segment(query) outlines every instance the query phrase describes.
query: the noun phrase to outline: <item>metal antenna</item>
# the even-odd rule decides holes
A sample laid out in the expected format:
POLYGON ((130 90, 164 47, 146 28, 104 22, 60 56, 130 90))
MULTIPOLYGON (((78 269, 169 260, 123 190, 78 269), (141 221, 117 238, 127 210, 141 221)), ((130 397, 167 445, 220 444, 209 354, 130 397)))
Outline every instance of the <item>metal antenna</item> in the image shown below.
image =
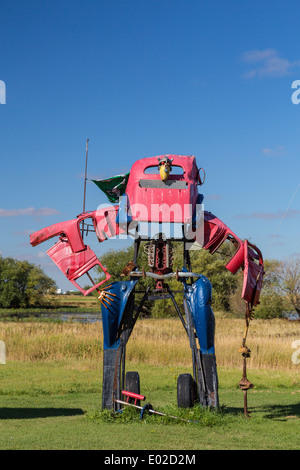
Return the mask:
POLYGON ((84 191, 83 208, 83 212, 85 212, 86 193, 86 189, 87 173, 87 169, 88 151, 88 147, 89 139, 87 139, 86 146, 86 154, 85 171, 84 187, 84 191))
MULTIPOLYGON (((85 211, 86 193, 86 189, 87 173, 87 169, 88 151, 88 147, 89 139, 87 139, 86 144, 86 153, 85 170, 84 186, 84 190, 83 207, 83 214, 85 211)), ((82 240, 84 237, 84 220, 82 223, 82 240)))

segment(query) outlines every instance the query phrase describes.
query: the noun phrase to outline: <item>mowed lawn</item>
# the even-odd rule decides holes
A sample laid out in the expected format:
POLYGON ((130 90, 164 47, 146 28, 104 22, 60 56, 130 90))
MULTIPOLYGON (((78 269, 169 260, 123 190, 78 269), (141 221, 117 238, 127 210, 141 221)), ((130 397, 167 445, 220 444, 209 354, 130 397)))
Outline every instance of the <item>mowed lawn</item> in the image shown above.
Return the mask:
POLYGON ((242 362, 238 350, 243 332, 243 321, 223 318, 217 315, 216 342, 219 382, 220 412, 199 412, 199 408, 188 410, 182 415, 176 407, 176 386, 178 374, 191 370, 189 345, 181 324, 176 320, 139 320, 128 345, 127 370, 139 371, 141 380, 141 391, 154 409, 183 417, 193 422, 172 419, 166 420, 149 414, 141 421, 138 414, 124 413, 114 417, 110 414, 101 412, 102 366, 102 335, 101 324, 51 323, 17 323, 9 322, 0 324, 0 339, 5 341, 7 352, 5 365, 0 365, 0 449, 88 449, 111 450, 171 450, 194 451, 204 449, 273 449, 284 450, 300 448, 300 364, 292 362, 293 342, 300 338, 299 324, 282 320, 270 321, 252 320, 247 343, 253 352, 249 361, 247 376, 256 387, 248 392, 248 402, 251 418, 245 418, 243 412, 243 394, 237 386, 242 376, 242 362))

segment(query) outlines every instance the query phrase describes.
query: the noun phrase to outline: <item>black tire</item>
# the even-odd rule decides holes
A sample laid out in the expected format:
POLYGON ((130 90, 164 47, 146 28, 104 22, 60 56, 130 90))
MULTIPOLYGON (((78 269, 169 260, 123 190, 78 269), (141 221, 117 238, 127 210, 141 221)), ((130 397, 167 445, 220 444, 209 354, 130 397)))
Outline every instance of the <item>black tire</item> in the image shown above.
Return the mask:
POLYGON ((195 396, 195 389, 194 380, 191 374, 180 374, 177 381, 177 403, 179 408, 190 408, 194 406, 195 396))
MULTIPOLYGON (((140 377, 138 372, 133 372, 131 371, 126 373, 125 380, 125 390, 134 393, 140 394, 140 377)), ((133 398, 129 398, 129 403, 134 403, 135 400, 133 398)), ((136 405, 140 407, 140 400, 137 400, 136 405)))

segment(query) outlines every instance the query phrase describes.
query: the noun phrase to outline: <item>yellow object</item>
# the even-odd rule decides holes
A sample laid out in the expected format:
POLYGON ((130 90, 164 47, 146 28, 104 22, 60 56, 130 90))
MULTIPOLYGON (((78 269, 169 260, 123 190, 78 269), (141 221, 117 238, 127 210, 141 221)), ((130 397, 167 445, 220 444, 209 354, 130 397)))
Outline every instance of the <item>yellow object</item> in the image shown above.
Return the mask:
POLYGON ((165 164, 161 164, 163 165, 160 165, 160 174, 162 181, 166 181, 168 179, 170 171, 170 166, 165 164))

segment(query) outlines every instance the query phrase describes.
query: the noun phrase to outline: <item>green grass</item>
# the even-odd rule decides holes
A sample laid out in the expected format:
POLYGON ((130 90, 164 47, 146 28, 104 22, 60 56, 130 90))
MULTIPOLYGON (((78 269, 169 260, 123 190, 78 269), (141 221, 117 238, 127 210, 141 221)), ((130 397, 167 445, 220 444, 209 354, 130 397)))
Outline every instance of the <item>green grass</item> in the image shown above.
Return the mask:
POLYGON ((241 377, 241 370, 219 368, 219 393, 221 408, 219 412, 207 412, 198 408, 180 411, 176 406, 176 383, 178 374, 189 370, 177 367, 127 363, 127 370, 138 370, 141 378, 141 393, 146 394, 146 402, 151 403, 154 409, 197 422, 188 422, 148 415, 142 422, 132 408, 116 416, 101 411, 102 362, 93 359, 85 361, 73 359, 68 361, 34 362, 9 362, 5 365, 0 365, 0 449, 88 449, 111 450, 181 450, 220 449, 299 449, 300 419, 300 386, 288 372, 260 370, 248 370, 248 378, 255 384, 255 389, 248 392, 248 403, 252 418, 248 419, 243 416, 243 395, 237 385, 241 377))

